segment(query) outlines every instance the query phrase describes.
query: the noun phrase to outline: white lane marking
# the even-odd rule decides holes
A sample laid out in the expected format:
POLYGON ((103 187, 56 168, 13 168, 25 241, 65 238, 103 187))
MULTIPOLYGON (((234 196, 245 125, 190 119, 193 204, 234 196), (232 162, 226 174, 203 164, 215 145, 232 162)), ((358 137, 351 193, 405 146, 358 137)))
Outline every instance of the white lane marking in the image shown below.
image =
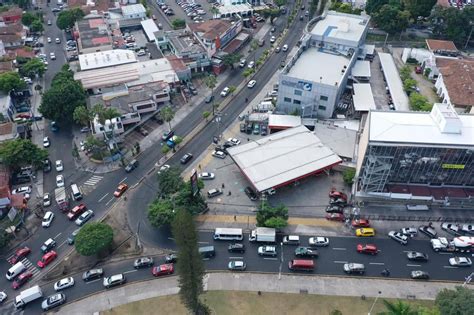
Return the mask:
POLYGON ((60 233, 56 235, 53 239, 55 239, 61 235, 63 233, 60 233))
POLYGON ((334 261, 334 263, 338 263, 345 264, 349 262, 345 261, 334 261))
POLYGON ((269 260, 275 260, 275 261, 279 259, 275 257, 276 258, 265 257, 262 259, 269 260))
POLYGON ((405 266, 412 267, 421 267, 421 265, 412 264, 408 264, 405 266))
POLYGON ((132 269, 134 270, 128 270, 130 271, 121 272, 124 274, 133 273, 131 272, 135 272, 139 271, 136 269, 132 269))
POLYGON ((127 178, 127 177, 123 178, 119 183, 120 184, 124 182, 127 178))
POLYGON ((98 278, 100 279, 96 279, 91 281, 86 282, 86 284, 89 284, 94 283, 98 281, 102 280, 102 278, 98 278))
POLYGON ((93 186, 99 182, 103 177, 104 176, 93 176, 90 178, 85 182, 84 181, 84 185, 93 186))
POLYGON ((453 255, 453 253, 449 252, 441 252, 438 254, 445 255, 453 255))
POLYGON ((198 242, 198 244, 209 244, 209 242, 198 242))
POLYGON ((344 250, 348 250, 345 248, 331 248, 334 250, 339 250, 343 251, 344 250))
POLYGON ((384 265, 384 263, 374 262, 372 262, 368 264, 372 265, 384 265))
POLYGON ((110 203, 117 198, 113 197, 106 203, 106 206, 110 205, 108 204, 110 203))
MULTIPOLYGON (((173 240, 174 242, 174 238, 170 237, 168 237, 169 240, 173 240)), ((199 242, 198 241, 198 243, 199 243, 199 242)))
POLYGON ((98 200, 98 202, 101 202, 104 198, 105 200, 106 196, 110 193, 106 193, 105 195, 98 200))
POLYGON ((443 268, 452 269, 456 269, 459 267, 453 266, 443 266, 443 268))
POLYGON ((229 257, 229 259, 243 259, 243 257, 229 257))
POLYGON ((65 240, 56 248, 58 249, 62 246, 68 241, 66 240, 65 240))

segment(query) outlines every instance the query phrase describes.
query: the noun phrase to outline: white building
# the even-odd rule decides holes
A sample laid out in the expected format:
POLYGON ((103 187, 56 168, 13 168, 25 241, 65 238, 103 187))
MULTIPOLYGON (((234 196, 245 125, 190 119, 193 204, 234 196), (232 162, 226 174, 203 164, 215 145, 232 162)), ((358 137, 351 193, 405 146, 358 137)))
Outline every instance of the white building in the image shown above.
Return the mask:
POLYGON ((146 18, 146 11, 145 7, 141 4, 132 4, 134 5, 130 5, 124 6, 122 8, 122 14, 124 19, 129 19, 146 18))
POLYGON ((288 113, 300 113, 302 117, 312 117, 329 118, 333 115, 334 109, 345 89, 347 80, 359 54, 364 48, 364 43, 368 28, 369 17, 363 17, 355 15, 345 14, 329 11, 325 17, 319 21, 303 36, 300 48, 285 67, 279 79, 279 89, 277 107, 277 111, 288 113))

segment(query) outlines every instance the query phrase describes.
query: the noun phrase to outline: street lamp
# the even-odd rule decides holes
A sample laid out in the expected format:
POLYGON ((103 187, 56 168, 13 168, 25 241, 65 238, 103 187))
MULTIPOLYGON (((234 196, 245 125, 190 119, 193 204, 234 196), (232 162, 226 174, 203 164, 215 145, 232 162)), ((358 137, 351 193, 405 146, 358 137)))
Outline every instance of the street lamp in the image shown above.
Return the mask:
POLYGON ((368 313, 368 315, 371 315, 371 313, 379 297, 382 292, 380 291, 378 291, 378 294, 375 299, 368 313))

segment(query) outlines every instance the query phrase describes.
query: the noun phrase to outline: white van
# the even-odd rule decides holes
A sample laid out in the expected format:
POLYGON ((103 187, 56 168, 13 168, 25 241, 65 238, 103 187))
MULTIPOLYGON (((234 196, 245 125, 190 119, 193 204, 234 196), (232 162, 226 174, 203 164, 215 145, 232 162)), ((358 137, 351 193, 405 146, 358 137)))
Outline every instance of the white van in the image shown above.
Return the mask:
POLYGON ((82 199, 83 197, 81 192, 76 184, 72 184, 71 186, 71 190, 72 198, 77 201, 78 200, 82 199))
POLYGON ((22 262, 19 262, 14 265, 7 271, 6 276, 7 280, 11 281, 21 273, 26 270, 26 268, 22 262))

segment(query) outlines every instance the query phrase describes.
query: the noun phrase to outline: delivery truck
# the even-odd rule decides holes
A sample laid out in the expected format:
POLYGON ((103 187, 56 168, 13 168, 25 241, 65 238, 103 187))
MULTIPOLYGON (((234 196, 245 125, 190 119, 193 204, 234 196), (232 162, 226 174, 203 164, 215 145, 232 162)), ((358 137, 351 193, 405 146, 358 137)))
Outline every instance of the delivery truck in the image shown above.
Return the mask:
POLYGON ((249 241, 252 242, 260 242, 271 243, 275 243, 276 239, 276 231, 274 228, 258 227, 256 229, 252 230, 249 237, 249 241))
POLYGON ((41 289, 37 284, 36 286, 32 287, 21 292, 15 299, 14 305, 16 309, 20 309, 24 307, 27 304, 33 301, 42 297, 43 293, 41 289))

